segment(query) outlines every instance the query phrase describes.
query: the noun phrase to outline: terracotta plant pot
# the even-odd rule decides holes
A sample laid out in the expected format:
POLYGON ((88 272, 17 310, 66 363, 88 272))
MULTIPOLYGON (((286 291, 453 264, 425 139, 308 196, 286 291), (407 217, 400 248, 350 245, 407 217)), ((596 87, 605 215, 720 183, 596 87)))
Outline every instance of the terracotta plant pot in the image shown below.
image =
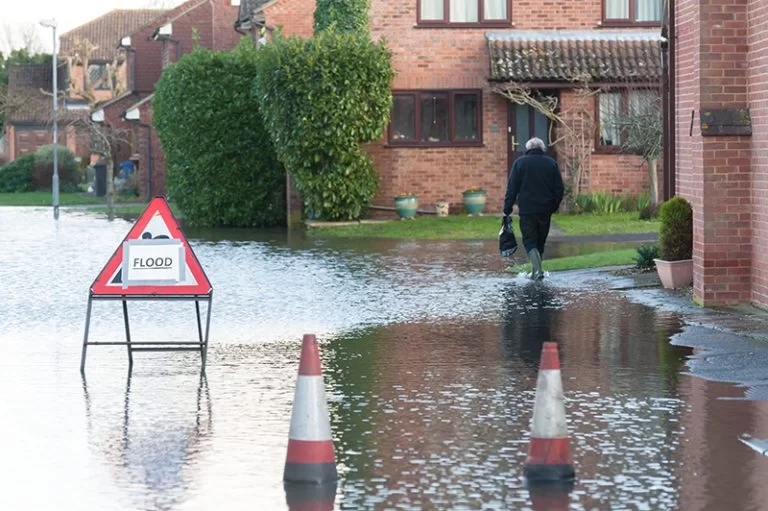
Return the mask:
POLYGON ((688 286, 693 282, 693 259, 674 261, 668 261, 660 259, 654 259, 656 266, 658 275, 664 288, 669 289, 675 289, 688 286))

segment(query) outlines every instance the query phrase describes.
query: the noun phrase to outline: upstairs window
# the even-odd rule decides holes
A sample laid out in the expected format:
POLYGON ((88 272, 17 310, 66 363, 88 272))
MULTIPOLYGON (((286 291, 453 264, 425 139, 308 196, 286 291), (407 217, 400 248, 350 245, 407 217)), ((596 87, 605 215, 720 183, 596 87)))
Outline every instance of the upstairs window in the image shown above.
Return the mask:
MULTIPOLYGON (((95 90, 110 90, 111 88, 109 68, 108 64, 104 63, 89 63, 88 70, 88 80, 91 87, 95 90)), ((84 89, 89 90, 88 84, 84 84, 84 89)))
POLYGON ((604 22, 607 24, 626 24, 659 25, 663 17, 663 0, 603 0, 604 4, 604 22))
POLYGON ((393 92, 394 101, 389 130, 389 144, 394 145, 417 146, 448 146, 481 145, 481 91, 470 90, 443 91, 423 91, 393 92))
POLYGON ((508 26, 510 22, 510 0, 418 0, 419 12, 418 24, 425 26, 444 26, 448 25, 465 26, 471 25, 490 26, 508 26))

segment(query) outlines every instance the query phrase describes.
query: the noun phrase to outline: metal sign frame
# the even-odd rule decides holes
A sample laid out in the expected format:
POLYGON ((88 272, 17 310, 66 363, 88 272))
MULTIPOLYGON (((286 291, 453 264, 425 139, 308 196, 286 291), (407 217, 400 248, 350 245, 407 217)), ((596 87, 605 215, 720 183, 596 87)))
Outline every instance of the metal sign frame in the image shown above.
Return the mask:
POLYGON ((133 352, 162 351, 199 351, 201 355, 202 372, 205 372, 210 326, 212 299, 212 289, 207 295, 180 295, 174 296, 164 295, 97 295, 90 291, 87 306, 85 328, 81 357, 80 372, 84 376, 87 351, 88 346, 103 346, 107 345, 116 346, 127 346, 129 372, 133 370, 133 352), (195 305, 198 333, 198 341, 159 341, 155 340, 141 341, 132 340, 131 336, 127 303, 129 301, 194 301, 195 305), (110 301, 122 301, 122 306, 125 334, 125 341, 89 341, 90 322, 93 302, 97 300, 110 301), (200 302, 207 302, 205 329, 203 330, 201 318, 200 302))

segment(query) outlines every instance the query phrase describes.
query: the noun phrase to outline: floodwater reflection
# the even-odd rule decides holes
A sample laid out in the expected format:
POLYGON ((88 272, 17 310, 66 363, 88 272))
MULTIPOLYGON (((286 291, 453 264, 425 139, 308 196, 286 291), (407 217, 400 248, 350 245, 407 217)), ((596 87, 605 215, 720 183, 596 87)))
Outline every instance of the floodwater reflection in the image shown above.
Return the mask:
MULTIPOLYGON (((192 354, 138 354, 130 378, 124 348, 101 347, 89 353, 87 383, 78 372, 88 287, 131 225, 66 210, 53 230, 48 209, 0 208, 0 399, 6 419, 0 422, 0 464, 4 477, 0 509, 133 510, 283 509, 312 504, 324 509, 613 509, 692 510, 759 509, 768 498, 762 481, 768 478, 768 460, 737 440, 743 433, 768 438, 768 413, 764 369, 768 356, 765 347, 735 344, 737 351, 715 347, 724 336, 685 327, 677 315, 632 302, 621 292, 584 286, 581 277, 554 274, 542 283, 532 283, 505 273, 494 242, 359 240, 321 240, 275 232, 217 231, 190 233, 190 242, 216 290, 205 379, 199 376, 200 358, 192 354), (282 477, 301 341, 303 333, 318 334, 340 479, 320 496, 307 496, 283 485, 282 477), (558 342, 576 478, 572 491, 562 492, 527 487, 521 473, 527 450, 541 344, 558 342), (715 382, 697 376, 725 380, 721 368, 746 368, 737 381, 715 382)), ((169 339, 196 334, 189 304, 132 303, 131 328, 138 339, 169 339)), ((93 339, 120 339, 124 335, 119 303, 94 304, 93 339)))
POLYGON ((134 376, 129 370, 125 385, 122 415, 122 428, 116 428, 116 403, 108 402, 113 396, 92 398, 86 378, 81 378, 88 422, 89 445, 102 459, 113 475, 116 486, 123 489, 123 502, 126 509, 175 509, 184 500, 188 488, 195 486, 194 475, 195 467, 207 444, 206 439, 212 434, 213 422, 212 405, 205 373, 195 376, 176 374, 134 376), (193 385, 195 377, 199 383, 193 385))

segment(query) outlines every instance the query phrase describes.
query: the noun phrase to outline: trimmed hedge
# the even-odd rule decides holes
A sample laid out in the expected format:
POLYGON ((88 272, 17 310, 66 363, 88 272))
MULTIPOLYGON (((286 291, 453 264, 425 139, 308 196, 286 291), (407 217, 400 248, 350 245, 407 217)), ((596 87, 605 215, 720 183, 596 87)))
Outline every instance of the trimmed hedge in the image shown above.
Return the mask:
POLYGON ((667 201, 661 206, 659 216, 660 223, 659 252, 661 259, 668 261, 686 260, 692 258, 693 242, 693 213, 690 203, 680 196, 675 196, 667 201))
POLYGON ((29 154, 13 161, 0 168, 0 192, 4 193, 25 192, 30 192, 35 190, 32 182, 32 176, 35 165, 35 158, 34 154, 29 154))
POLYGON ((254 92, 259 102, 279 157, 286 169, 295 179, 296 186, 310 211, 320 218, 332 220, 358 219, 373 197, 379 182, 371 160, 361 149, 361 144, 380 139, 386 127, 392 105, 391 82, 394 74, 385 40, 375 44, 365 35, 350 32, 342 33, 330 29, 316 34, 313 38, 284 37, 277 33, 272 42, 259 49, 260 72, 254 82, 254 92))
POLYGON ((285 222, 285 171, 275 154, 271 139, 265 128, 258 104, 251 96, 251 84, 259 73, 256 50, 252 42, 245 37, 233 52, 216 52, 203 48, 197 48, 166 69, 157 85, 153 101, 153 118, 166 158, 168 192, 183 213, 187 224, 198 226, 224 226, 261 227, 278 225, 285 222))

